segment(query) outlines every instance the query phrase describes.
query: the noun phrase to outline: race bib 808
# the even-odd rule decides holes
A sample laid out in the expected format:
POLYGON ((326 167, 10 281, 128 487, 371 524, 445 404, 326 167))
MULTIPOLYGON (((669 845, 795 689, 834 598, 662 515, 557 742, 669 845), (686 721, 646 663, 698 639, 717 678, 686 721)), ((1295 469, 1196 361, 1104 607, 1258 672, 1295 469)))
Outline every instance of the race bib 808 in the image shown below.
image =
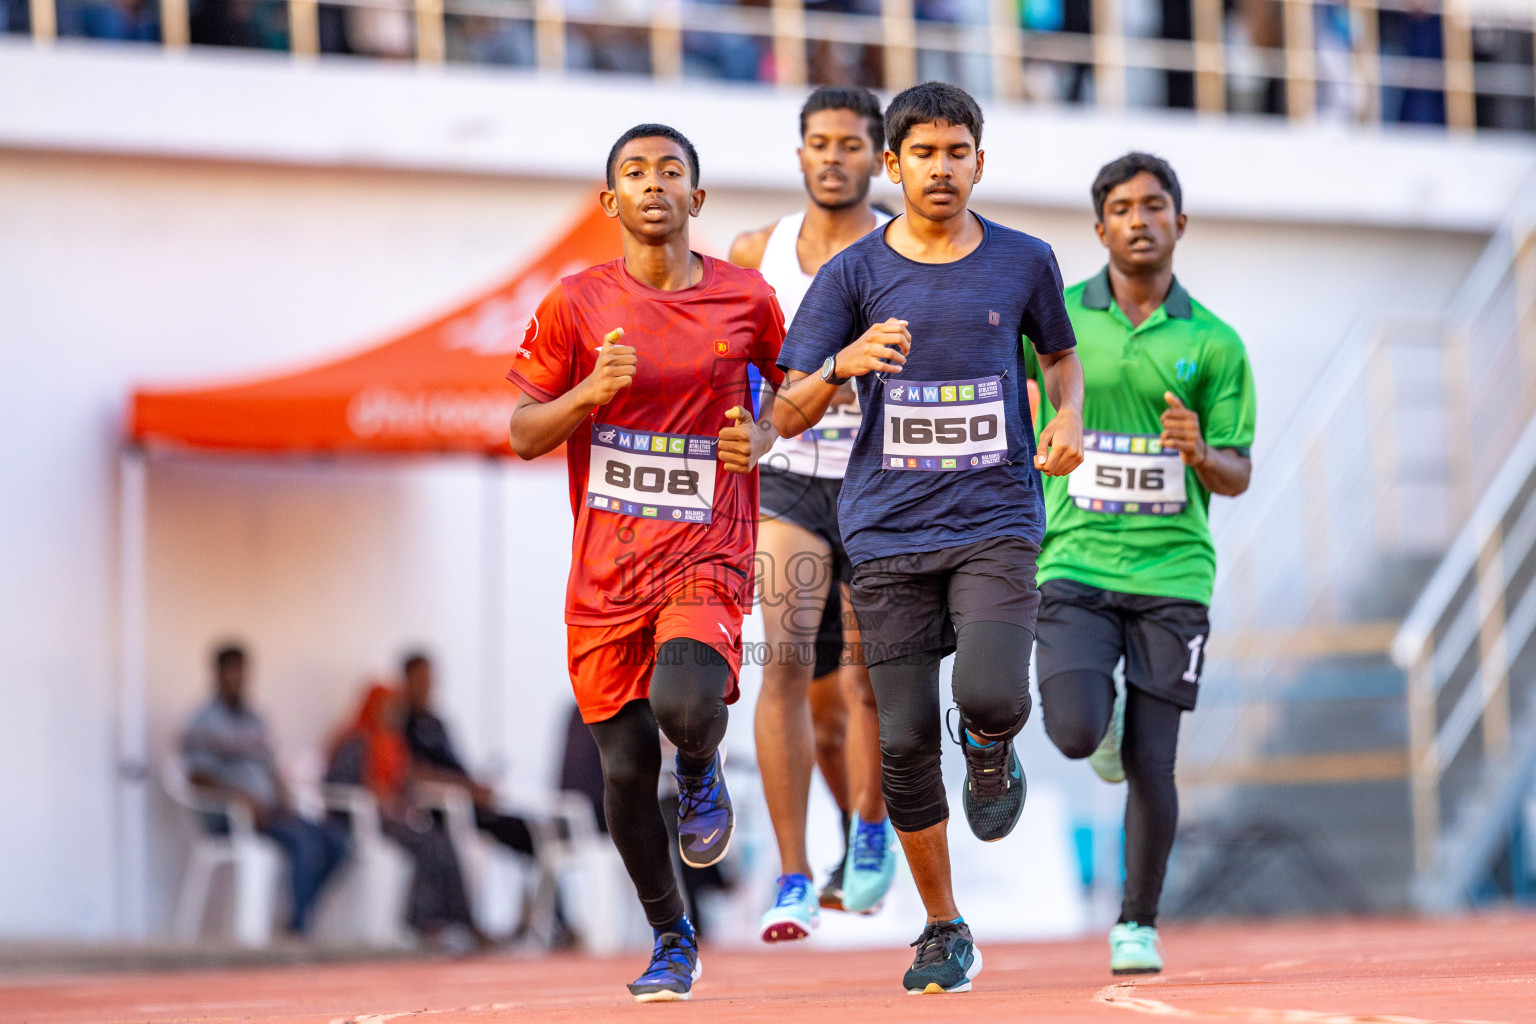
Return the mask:
POLYGON ((962 471, 1003 465, 1008 451, 1005 405, 999 376, 957 381, 885 383, 883 467, 891 470, 962 471))
POLYGON ((703 525, 712 521, 717 462, 715 437, 654 433, 595 423, 591 436, 591 462, 588 473, 587 507, 657 521, 703 525))
POLYGON ((1068 477, 1068 493, 1077 507, 1084 510, 1112 514, 1172 515, 1183 511, 1187 502, 1185 468, 1176 449, 1162 447, 1158 435, 1139 435, 1089 431, 1084 433, 1084 460, 1068 477))

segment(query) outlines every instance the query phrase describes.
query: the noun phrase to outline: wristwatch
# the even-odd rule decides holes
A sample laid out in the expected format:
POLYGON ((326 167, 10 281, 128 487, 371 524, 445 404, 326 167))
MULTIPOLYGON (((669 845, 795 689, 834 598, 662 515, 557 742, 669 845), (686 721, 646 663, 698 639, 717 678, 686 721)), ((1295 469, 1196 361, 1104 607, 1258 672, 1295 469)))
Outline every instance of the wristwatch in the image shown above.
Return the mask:
POLYGON ((827 358, 822 365, 819 377, 824 381, 835 386, 841 386, 847 383, 851 378, 847 377, 839 377, 834 375, 836 355, 827 358))

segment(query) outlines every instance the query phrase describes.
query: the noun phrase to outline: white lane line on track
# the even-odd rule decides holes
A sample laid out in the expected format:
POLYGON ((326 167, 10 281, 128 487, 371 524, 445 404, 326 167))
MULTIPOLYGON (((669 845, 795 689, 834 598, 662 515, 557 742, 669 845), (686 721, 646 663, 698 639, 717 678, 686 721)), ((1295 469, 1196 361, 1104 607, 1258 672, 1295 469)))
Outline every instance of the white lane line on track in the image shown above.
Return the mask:
POLYGON ((518 1002, 500 1002, 470 1006, 387 1013, 362 1013, 346 1017, 333 1018, 328 1024, 382 1024, 403 1018, 418 1017, 442 1014, 497 1012, 518 1009, 526 1004, 518 1002))
POLYGON ((1104 987, 1095 994, 1095 1000, 1114 1007, 1140 1013, 1190 1020, 1226 1021, 1232 1024, 1502 1024, 1494 1021, 1437 1018, 1429 1019, 1398 1015, 1371 1014, 1361 1015, 1311 1011, 1257 1008, 1230 1008, 1215 1010, 1185 1010, 1160 1000, 1134 994, 1138 982, 1123 982, 1104 987))

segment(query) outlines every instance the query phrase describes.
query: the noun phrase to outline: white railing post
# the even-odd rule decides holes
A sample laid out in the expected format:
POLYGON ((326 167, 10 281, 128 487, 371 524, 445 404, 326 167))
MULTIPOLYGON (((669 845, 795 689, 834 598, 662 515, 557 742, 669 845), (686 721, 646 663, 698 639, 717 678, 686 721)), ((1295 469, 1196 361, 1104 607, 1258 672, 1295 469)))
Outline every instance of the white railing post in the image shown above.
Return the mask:
POLYGON ((806 32, 805 13, 802 0, 772 0, 770 9, 772 17, 774 78, 777 85, 798 88, 803 87, 807 80, 806 32))
POLYGON ((446 55, 446 39, 443 0, 414 0, 414 10, 416 34, 416 59, 418 63, 439 64, 444 62, 446 55))
POLYGON ((1477 607, 1480 625, 1478 643, 1483 708, 1481 716, 1484 758, 1503 758, 1509 749, 1510 716, 1508 678, 1510 664, 1505 637, 1506 613, 1505 595, 1506 581, 1503 554, 1503 529, 1495 523, 1479 553, 1475 574, 1477 607))
POLYGON ((882 0, 881 11, 884 57, 885 88, 893 94, 916 83, 917 67, 915 11, 913 0, 882 0))
POLYGON ((565 69, 565 36, 566 26, 563 0, 535 0, 535 39, 538 69, 543 73, 562 73, 565 69))
POLYGON ((991 80, 994 100, 1016 102, 1023 98, 1023 35, 1019 20, 1019 8, 1015 0, 989 0, 991 80))
POLYGON ((1312 0, 1284 0, 1283 15, 1283 37, 1286 73, 1285 93, 1288 119, 1294 122, 1311 120, 1315 114, 1316 98, 1316 64, 1312 0))
POLYGON ((653 77, 660 80, 673 81, 681 79, 683 72, 683 61, 681 7, 679 0, 653 0, 650 45, 653 77))
POLYGON ((1436 698, 1431 641, 1426 638, 1407 674, 1407 682, 1412 821, 1413 825, 1415 872, 1422 880, 1433 868, 1438 843, 1440 810, 1438 789, 1440 769, 1435 753, 1435 738, 1438 726, 1435 707, 1436 698))
POLYGON ((317 55, 320 49, 318 6, 317 0, 288 0, 288 8, 290 31, 290 52, 296 57, 311 57, 317 55))
POLYGON ((47 45, 57 38, 57 16, 55 0, 29 0, 29 15, 32 39, 36 45, 47 45))
POLYGON ((1091 14, 1093 34, 1095 106, 1105 110, 1119 110, 1125 107, 1127 100, 1126 69, 1126 52, 1121 0, 1092 0, 1091 14))
POLYGON ((1193 0, 1192 27, 1195 74, 1196 107, 1202 114, 1219 114, 1226 110, 1224 7, 1222 0, 1193 0))

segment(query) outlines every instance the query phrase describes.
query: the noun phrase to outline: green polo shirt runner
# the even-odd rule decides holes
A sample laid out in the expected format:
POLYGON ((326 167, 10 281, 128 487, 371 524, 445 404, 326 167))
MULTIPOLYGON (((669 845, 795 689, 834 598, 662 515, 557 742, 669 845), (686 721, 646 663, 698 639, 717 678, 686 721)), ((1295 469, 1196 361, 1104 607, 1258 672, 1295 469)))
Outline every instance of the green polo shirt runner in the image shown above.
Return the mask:
MULTIPOLYGON (((1254 437, 1256 406, 1252 373, 1238 333, 1189 295, 1176 278, 1162 306, 1136 328, 1113 300, 1107 270, 1066 290, 1065 299, 1085 373, 1084 434, 1085 463, 1067 477, 1044 477, 1048 529, 1039 566, 1039 583, 1064 578, 1106 590, 1210 603, 1217 566, 1208 520, 1210 493, 1173 450, 1163 451, 1158 441, 1168 391, 1197 413, 1207 445, 1247 453, 1254 437), (1183 477, 1183 501, 1169 478, 1176 473, 1183 477)), ((1043 381, 1031 345, 1022 346, 1037 383, 1043 381)), ((1054 414, 1041 386, 1041 423, 1054 414)))

